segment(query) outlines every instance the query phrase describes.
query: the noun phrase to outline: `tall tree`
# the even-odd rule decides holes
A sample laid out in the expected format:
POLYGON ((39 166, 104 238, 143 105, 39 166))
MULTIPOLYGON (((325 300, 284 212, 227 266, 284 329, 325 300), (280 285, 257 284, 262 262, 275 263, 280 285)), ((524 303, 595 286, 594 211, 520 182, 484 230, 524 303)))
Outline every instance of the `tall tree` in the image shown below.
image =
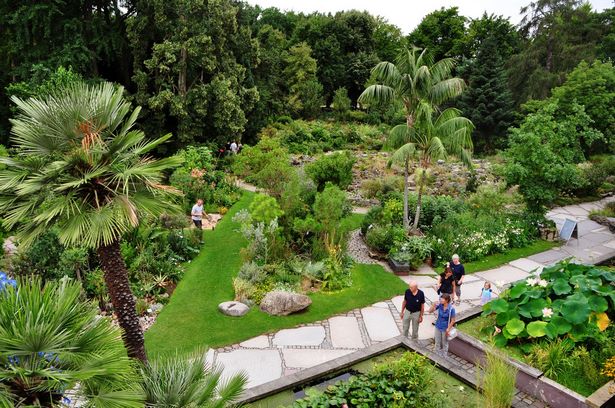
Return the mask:
POLYGON ((14 96, 13 101, 18 105, 20 113, 13 121, 12 140, 17 149, 16 156, 0 158, 6 168, 0 171, 0 210, 6 215, 3 221, 6 227, 17 230, 20 244, 26 247, 41 234, 53 227, 57 228, 60 242, 67 246, 89 247, 96 250, 129 355, 146 362, 142 330, 137 315, 125 264, 120 251, 120 242, 123 235, 137 226, 144 217, 158 215, 176 208, 168 195, 175 190, 162 184, 163 172, 179 164, 179 158, 173 157, 157 160, 146 155, 159 145, 169 139, 170 135, 147 142, 143 132, 133 129, 140 109, 131 110, 130 104, 122 98, 123 88, 104 83, 96 86, 77 84, 47 98, 22 100, 14 96))
MULTIPOLYGON (((393 128, 390 135, 392 147, 399 149, 406 145, 405 141, 409 135, 413 133, 417 117, 427 117, 435 107, 460 95, 465 87, 464 81, 459 78, 451 78, 451 73, 455 66, 454 59, 446 58, 433 63, 426 49, 413 48, 402 50, 398 56, 395 64, 390 62, 379 62, 372 71, 372 77, 376 83, 366 88, 359 98, 360 103, 387 105, 398 103, 402 105, 406 119, 406 123, 393 128)), ((406 155, 407 159, 404 162, 405 181, 404 194, 404 228, 409 229, 408 200, 408 172, 410 156, 406 155)))
POLYGON ((136 100, 147 108, 144 113, 148 121, 148 130, 156 136, 170 131, 177 134, 180 142, 185 144, 198 142, 215 141, 220 142, 231 137, 239 137, 245 128, 246 116, 258 99, 258 92, 250 81, 249 69, 240 62, 257 58, 255 41, 251 40, 249 27, 239 27, 237 21, 238 8, 233 6, 229 0, 205 2, 201 0, 141 0, 136 3, 137 12, 129 25, 129 36, 134 55, 135 71, 134 80, 137 86, 136 100))
POLYGON ((318 81, 316 77, 317 65, 316 61, 311 55, 311 49, 307 43, 303 42, 291 47, 288 53, 284 75, 289 85, 289 93, 287 101, 289 108, 295 115, 299 115, 308 118, 313 118, 318 114, 322 101, 322 86, 318 81))
POLYGON ((441 159, 445 159, 450 155, 460 158, 465 165, 471 168, 471 154, 473 146, 471 137, 473 125, 470 120, 462 116, 459 110, 450 107, 439 114, 430 108, 426 108, 418 114, 416 124, 412 129, 402 124, 391 130, 390 143, 396 146, 400 146, 392 156, 392 160, 404 164, 405 168, 405 177, 408 178, 408 161, 412 159, 416 160, 418 164, 415 174, 416 185, 418 189, 417 194, 417 205, 412 229, 418 229, 422 205, 422 200, 427 182, 430 177, 430 169, 433 163, 441 159))
POLYGON ((449 8, 442 8, 431 13, 425 16, 421 22, 408 36, 408 43, 417 47, 424 48, 429 48, 433 60, 439 60, 445 58, 456 58, 460 60, 462 56, 466 55, 466 25, 467 19, 459 14, 457 6, 449 8))
POLYGON ((482 41, 476 57, 466 62, 460 69, 460 74, 468 80, 468 88, 462 95, 459 101, 459 108, 472 122, 475 126, 473 139, 478 151, 491 152, 496 148, 501 148, 505 146, 507 129, 512 125, 514 116, 514 102, 508 84, 504 62, 500 56, 498 40, 494 37, 482 41))
POLYGON ((593 11, 590 4, 574 0, 538 0, 521 9, 525 15, 520 25, 520 29, 525 38, 526 44, 522 51, 511 58, 508 64, 511 87, 516 103, 520 104, 530 99, 543 99, 548 97, 552 88, 561 84, 567 74, 583 60, 592 62, 598 53, 598 47, 607 29, 601 22, 601 16, 593 11))

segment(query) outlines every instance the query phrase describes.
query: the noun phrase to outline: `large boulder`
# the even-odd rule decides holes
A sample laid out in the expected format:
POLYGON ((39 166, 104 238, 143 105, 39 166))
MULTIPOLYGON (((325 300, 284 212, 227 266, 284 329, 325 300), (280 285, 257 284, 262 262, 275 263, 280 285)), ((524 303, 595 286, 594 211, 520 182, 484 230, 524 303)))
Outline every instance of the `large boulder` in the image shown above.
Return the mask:
POLYGON ((615 233, 615 218, 613 217, 609 217, 598 215, 592 215, 591 214, 590 219, 597 223, 601 224, 608 227, 611 232, 615 233))
POLYGON ((227 301, 219 304, 218 308, 220 312, 226 315, 235 317, 239 317, 245 315, 249 310, 248 306, 240 302, 236 301, 227 301))
POLYGON ((261 302, 260 306, 261 310, 271 315, 281 316, 300 311, 308 307, 313 302, 308 296, 296 293, 281 291, 273 291, 268 293, 267 293, 261 302))

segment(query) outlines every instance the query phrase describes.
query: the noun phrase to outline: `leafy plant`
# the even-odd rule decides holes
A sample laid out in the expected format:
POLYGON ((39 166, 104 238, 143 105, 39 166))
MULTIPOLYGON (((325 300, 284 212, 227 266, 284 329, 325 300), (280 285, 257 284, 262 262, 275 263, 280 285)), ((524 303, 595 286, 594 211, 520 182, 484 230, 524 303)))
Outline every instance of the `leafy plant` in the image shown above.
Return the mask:
POLYGON ((483 364, 481 373, 479 370, 478 380, 484 399, 483 407, 487 408, 508 408, 512 405, 512 401, 516 390, 516 378, 517 370, 508 364, 498 352, 494 350, 489 350, 486 354, 484 366, 483 364))
POLYGON ((423 261, 431 256, 432 249, 429 242, 426 238, 415 236, 408 237, 404 237, 404 239, 395 243, 389 254, 391 258, 400 263, 406 263, 410 265, 410 267, 416 269, 423 263, 423 261))
POLYGON ((318 191, 322 191, 325 187, 326 183, 330 182, 335 185, 344 190, 351 184, 353 176, 352 171, 353 166, 356 161, 349 152, 339 152, 328 155, 324 155, 306 167, 306 174, 313 180, 317 187, 318 191))
POLYGON ((600 332, 606 330, 614 316, 615 304, 615 289, 611 284, 615 278, 613 272, 598 267, 565 263, 561 263, 544 269, 539 277, 530 277, 525 281, 514 285, 499 298, 485 305, 483 315, 495 313, 497 325, 502 326, 502 332, 495 337, 496 345, 503 345, 512 340, 520 340, 545 337, 552 339, 564 336, 575 342, 600 336, 600 332))

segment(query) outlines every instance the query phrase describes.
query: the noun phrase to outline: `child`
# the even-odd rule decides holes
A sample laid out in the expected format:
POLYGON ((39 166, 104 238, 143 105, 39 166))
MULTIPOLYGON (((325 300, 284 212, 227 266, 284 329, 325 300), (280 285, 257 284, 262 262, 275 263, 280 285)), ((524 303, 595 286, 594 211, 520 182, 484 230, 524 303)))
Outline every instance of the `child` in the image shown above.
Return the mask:
POLYGON ((490 301, 492 296, 492 291, 490 282, 485 282, 484 286, 481 290, 481 304, 484 304, 490 301))

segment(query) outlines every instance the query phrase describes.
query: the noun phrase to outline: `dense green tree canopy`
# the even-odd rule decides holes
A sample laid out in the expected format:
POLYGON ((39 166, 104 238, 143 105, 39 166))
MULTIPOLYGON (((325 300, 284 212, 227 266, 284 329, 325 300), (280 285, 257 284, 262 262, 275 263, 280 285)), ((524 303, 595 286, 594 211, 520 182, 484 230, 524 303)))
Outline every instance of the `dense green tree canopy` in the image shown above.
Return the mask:
POLYGON ((457 6, 446 9, 442 8, 427 15, 413 32, 408 36, 408 42, 413 45, 422 48, 429 48, 431 54, 434 60, 439 60, 443 58, 453 57, 460 58, 466 54, 466 26, 467 19, 459 14, 457 6))

